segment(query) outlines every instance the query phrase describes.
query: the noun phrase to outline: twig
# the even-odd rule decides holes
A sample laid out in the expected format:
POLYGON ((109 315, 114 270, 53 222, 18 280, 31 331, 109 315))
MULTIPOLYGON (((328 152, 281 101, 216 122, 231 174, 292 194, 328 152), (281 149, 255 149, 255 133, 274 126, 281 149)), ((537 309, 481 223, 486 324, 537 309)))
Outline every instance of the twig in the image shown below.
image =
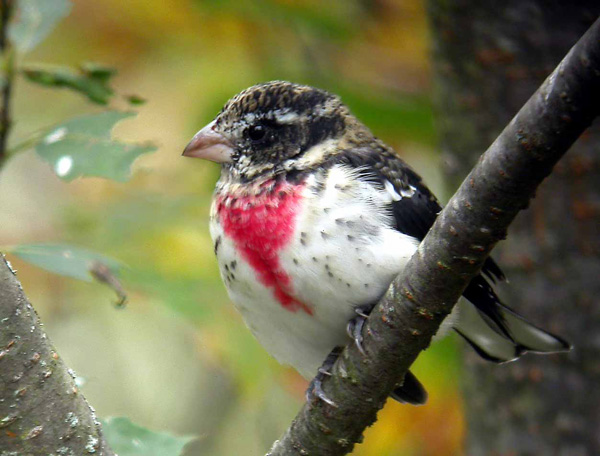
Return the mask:
POLYGON ((0 76, 1 86, 0 115, 0 168, 6 158, 7 141, 11 125, 10 110, 10 103, 13 75, 13 59, 12 52, 8 38, 8 26, 11 16, 13 8, 13 0, 0 0, 0 4, 2 8, 0 15, 0 55, 2 67, 0 76))
POLYGON ((420 352, 428 346, 440 323, 449 313, 496 243, 505 237, 507 229, 518 212, 527 206, 537 187, 571 145, 600 112, 600 18, 580 40, 490 147, 442 212, 417 252, 371 314, 364 331, 363 347, 368 356, 362 356, 353 344, 346 348, 333 369, 333 374, 324 385, 324 392, 339 406, 334 409, 323 403, 305 405, 282 438, 274 444, 269 456, 347 455, 360 440, 364 429, 376 420, 376 414, 420 352))

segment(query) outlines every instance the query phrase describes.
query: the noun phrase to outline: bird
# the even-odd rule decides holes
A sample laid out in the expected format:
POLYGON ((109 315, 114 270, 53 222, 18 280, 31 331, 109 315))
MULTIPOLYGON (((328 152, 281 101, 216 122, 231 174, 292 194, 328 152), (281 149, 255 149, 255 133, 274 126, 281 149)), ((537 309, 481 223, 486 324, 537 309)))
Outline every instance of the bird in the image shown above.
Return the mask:
MULTIPOLYGON (((210 229, 220 273, 231 300, 258 341, 280 363, 294 367, 305 379, 313 379, 307 391, 308 400, 315 397, 335 406, 323 392, 322 384, 350 336, 362 352, 362 328, 371 310, 415 252, 443 207, 418 175, 398 154, 370 131, 335 94, 314 87, 283 81, 271 81, 249 87, 231 98, 212 121, 194 135, 182 155, 217 162, 221 167, 210 210, 210 229)), ((506 280, 502 270, 491 257, 485 261, 481 273, 469 283, 455 309, 444 321, 438 335, 454 329, 484 359, 499 363, 515 360, 526 352, 551 353, 570 350, 569 342, 532 324, 501 301, 493 285, 506 280)), ((390 396, 401 402, 418 405, 427 402, 427 390, 410 370, 390 396)))

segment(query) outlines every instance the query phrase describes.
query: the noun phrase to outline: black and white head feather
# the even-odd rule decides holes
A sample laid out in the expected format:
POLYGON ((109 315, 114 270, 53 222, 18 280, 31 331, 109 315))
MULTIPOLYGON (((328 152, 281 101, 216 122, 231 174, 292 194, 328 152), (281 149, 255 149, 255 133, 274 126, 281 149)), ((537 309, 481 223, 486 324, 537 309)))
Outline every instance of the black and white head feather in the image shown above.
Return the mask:
POLYGON ((308 163, 302 160, 304 154, 316 146, 339 141, 344 137, 349 126, 353 124, 349 110, 338 97, 322 90, 306 86, 279 81, 275 81, 253 86, 243 91, 228 101, 214 121, 213 130, 222 135, 233 145, 234 151, 231 162, 224 166, 243 179, 251 179, 266 173, 281 173, 293 168, 308 167, 308 163))

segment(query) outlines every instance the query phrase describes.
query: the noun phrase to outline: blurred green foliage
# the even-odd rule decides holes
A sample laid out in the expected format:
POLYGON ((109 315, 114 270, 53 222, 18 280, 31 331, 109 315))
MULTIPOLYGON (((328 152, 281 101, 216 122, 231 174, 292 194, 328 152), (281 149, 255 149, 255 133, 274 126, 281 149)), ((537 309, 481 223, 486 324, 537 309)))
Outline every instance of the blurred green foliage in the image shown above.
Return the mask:
POLYGON ((49 87, 68 88, 84 94, 91 101, 102 105, 106 105, 114 93, 113 89, 109 85, 110 78, 116 74, 116 70, 112 68, 108 67, 86 64, 77 70, 67 67, 62 66, 50 67, 38 67, 24 68, 22 71, 27 80, 49 87))
POLYGON ((11 24, 9 31, 9 37, 12 43, 18 51, 22 53, 30 51, 42 42, 52 31, 58 22, 69 14, 71 7, 71 2, 68 0, 18 0, 18 11, 15 19, 11 24))
POLYGON ((347 39, 356 33, 356 25, 366 12, 365 7, 368 2, 363 5, 361 2, 338 0, 323 2, 308 1, 304 2, 284 2, 268 0, 196 0, 202 9, 221 15, 233 15, 266 27, 275 24, 286 26, 290 25, 303 28, 309 33, 317 34, 332 39, 347 39))
POLYGON ((194 439, 194 437, 176 437, 166 433, 152 432, 133 423, 126 418, 110 418, 102 421, 103 431, 114 452, 122 456, 136 456, 140 455, 149 456, 179 456, 185 445, 194 439))

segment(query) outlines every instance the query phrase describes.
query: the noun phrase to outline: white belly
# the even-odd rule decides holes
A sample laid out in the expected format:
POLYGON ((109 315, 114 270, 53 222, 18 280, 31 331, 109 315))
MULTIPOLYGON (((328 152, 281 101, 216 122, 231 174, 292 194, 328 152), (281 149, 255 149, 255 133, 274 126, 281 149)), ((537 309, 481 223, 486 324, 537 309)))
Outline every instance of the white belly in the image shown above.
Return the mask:
POLYGON ((374 304, 401 270, 417 248, 418 241, 393 229, 390 215, 380 209, 390 196, 362 183, 348 179, 348 175, 340 172, 338 180, 333 169, 325 190, 317 194, 307 185, 292 240, 279 254, 280 265, 290 278, 294 297, 310 307, 312 314, 299 309, 293 311, 285 307, 276 299, 272 288, 262 284, 254 270, 235 247, 234 241, 226 235, 214 216, 211 222, 211 234, 214 240, 219 240, 217 255, 222 277, 232 301, 257 339, 279 362, 293 366, 306 378, 312 378, 330 351, 337 345, 344 345, 349 341, 345 331, 347 322, 355 316, 354 307, 374 304), (336 184, 349 186, 343 192, 337 191, 336 184))

